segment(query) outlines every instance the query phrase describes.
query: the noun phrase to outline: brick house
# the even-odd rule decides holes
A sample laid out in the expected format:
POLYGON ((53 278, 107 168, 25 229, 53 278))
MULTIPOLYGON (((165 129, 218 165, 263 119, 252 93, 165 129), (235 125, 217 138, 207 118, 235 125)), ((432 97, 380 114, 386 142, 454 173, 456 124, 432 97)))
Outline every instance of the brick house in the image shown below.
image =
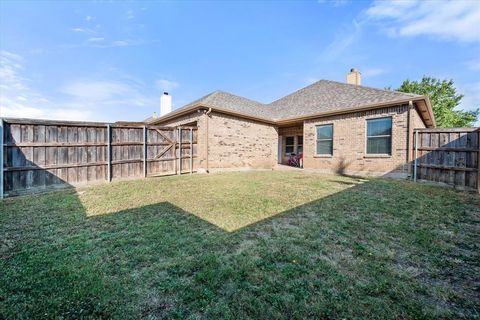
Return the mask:
POLYGON ((360 85, 360 73, 353 68, 347 76, 347 83, 322 80, 268 104, 264 104, 228 93, 220 91, 216 91, 174 111, 159 117, 145 120, 149 124, 166 126, 193 125, 198 127, 198 138, 197 165, 199 170, 210 171, 252 169, 271 169, 281 164, 286 164, 292 154, 304 153, 303 168, 363 175, 390 175, 402 177, 408 176, 412 159, 413 128, 435 127, 435 121, 428 97, 367 87, 360 85))

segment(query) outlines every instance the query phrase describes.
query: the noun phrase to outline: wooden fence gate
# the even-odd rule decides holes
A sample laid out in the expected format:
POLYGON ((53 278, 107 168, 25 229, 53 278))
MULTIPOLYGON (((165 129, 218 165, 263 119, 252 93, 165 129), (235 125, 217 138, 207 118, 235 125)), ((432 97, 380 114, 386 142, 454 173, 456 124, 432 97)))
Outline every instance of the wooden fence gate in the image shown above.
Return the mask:
POLYGON ((437 129, 416 129, 414 143, 415 156, 414 167, 414 180, 423 180, 434 181, 452 185, 461 189, 476 190, 480 192, 479 180, 480 180, 480 128, 439 128, 437 129))
POLYGON ((0 163, 2 164, 0 172, 0 197, 26 194, 58 187, 82 185, 120 179, 188 173, 196 171, 197 127, 166 127, 84 122, 72 122, 23 119, 0 119, 0 163))

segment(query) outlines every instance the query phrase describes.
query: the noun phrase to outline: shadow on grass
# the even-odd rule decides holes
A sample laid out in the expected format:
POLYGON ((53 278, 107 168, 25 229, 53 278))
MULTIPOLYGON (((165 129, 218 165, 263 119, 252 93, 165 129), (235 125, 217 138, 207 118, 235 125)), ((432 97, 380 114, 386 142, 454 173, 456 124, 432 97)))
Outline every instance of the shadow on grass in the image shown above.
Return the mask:
POLYGON ((424 186, 421 192, 410 184, 379 180, 362 184, 308 203, 231 232, 226 231, 168 202, 163 202, 101 216, 86 217, 84 208, 75 193, 58 193, 19 199, 1 204, 3 214, 0 218, 2 232, 0 309, 5 318, 183 318, 190 317, 213 318, 274 318, 385 317, 385 309, 392 317, 423 318, 466 316, 477 316, 478 299, 471 284, 472 276, 477 269, 474 230, 475 220, 465 212, 476 209, 448 191, 424 186))

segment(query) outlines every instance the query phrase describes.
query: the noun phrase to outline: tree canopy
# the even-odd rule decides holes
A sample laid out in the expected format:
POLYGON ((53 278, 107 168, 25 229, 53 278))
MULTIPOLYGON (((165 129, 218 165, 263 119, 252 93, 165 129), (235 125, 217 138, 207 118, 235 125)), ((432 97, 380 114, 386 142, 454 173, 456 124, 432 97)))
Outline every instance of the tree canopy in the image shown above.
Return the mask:
POLYGON ((420 82, 416 81, 405 80, 397 90, 402 92, 418 94, 428 96, 431 102, 436 122, 438 127, 443 127, 447 128, 452 127, 472 127, 476 121, 479 115, 479 109, 472 111, 467 111, 457 108, 463 97, 462 93, 458 95, 453 80, 442 80, 431 77, 424 76, 420 82))

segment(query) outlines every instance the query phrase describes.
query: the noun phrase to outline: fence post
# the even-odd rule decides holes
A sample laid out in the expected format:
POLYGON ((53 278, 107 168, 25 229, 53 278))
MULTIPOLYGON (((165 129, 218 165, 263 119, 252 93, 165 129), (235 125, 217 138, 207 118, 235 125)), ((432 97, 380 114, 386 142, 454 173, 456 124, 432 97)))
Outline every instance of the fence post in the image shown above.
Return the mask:
POLYGON ((477 157, 477 192, 480 193, 480 129, 477 129, 478 136, 477 139, 478 148, 477 157))
POLYGON ((4 197, 4 123, 3 118, 0 118, 0 169, 0 199, 1 201, 4 197))
POLYGON ((418 139, 418 130, 415 131, 414 144, 415 151, 414 155, 415 159, 414 160, 414 180, 416 183, 417 179, 417 161, 418 139))
POLYGON ((111 167, 111 144, 111 126, 109 123, 107 126, 107 178, 108 182, 111 182, 111 176, 112 172, 111 167))
POLYGON ((194 129, 190 128, 190 155, 189 164, 190 174, 194 173, 193 172, 193 130, 194 129))
POLYGON ((182 167, 182 147, 182 129, 180 128, 178 128, 178 140, 179 144, 178 153, 178 175, 181 175, 182 167))
POLYGON ((143 128, 143 163, 144 179, 147 175, 147 137, 147 129, 145 125, 143 128))

